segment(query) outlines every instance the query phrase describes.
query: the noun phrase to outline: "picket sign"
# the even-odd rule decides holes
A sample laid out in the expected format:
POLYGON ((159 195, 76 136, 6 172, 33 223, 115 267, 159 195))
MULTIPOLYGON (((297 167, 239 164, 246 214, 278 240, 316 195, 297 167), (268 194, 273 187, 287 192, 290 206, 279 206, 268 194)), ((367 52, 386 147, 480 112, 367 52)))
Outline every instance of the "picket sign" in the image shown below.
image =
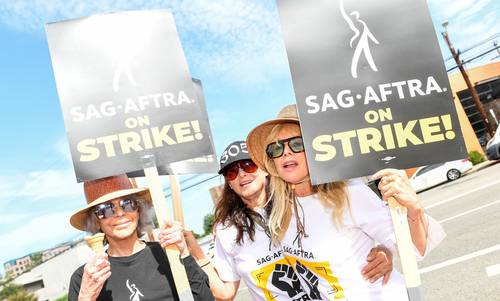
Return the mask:
MULTIPOLYGON (((164 196, 163 188, 153 156, 149 156, 143 161, 144 169, 144 173, 147 181, 155 212, 160 228, 163 228, 169 219, 168 214, 168 209, 166 205, 165 194, 164 196)), ((170 245, 165 248, 165 250, 173 276, 176 288, 180 301, 194 301, 185 269, 180 260, 180 252, 175 245, 170 245)))
POLYGON ((169 175, 169 181, 172 200, 174 221, 175 220, 181 223, 183 227, 185 226, 182 206, 181 199, 181 193, 179 181, 177 175, 169 175))
POLYGON ((402 270, 405 280, 408 296, 410 301, 423 301, 423 296, 421 288, 421 281, 415 256, 413 244, 410 233, 407 217, 407 209, 399 204, 393 197, 389 197, 388 203, 392 220, 393 223, 402 270))

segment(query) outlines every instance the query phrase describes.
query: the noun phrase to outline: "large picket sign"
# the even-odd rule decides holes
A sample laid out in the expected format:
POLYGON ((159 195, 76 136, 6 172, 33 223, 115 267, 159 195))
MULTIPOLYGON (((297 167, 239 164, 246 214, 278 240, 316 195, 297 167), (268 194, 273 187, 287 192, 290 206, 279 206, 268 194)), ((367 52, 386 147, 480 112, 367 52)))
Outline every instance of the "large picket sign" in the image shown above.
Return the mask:
MULTIPOLYGON (((450 91, 449 83, 425 0, 326 0, 320 1, 278 0, 278 7, 291 71, 308 163, 310 177, 313 184, 321 184, 337 180, 369 175, 383 168, 405 168, 452 160, 466 157, 466 150, 450 91)), ((388 201, 409 300, 414 301, 423 301, 420 278, 410 235, 406 210, 392 196, 388 201)))
POLYGON ((425 0, 343 0, 315 1, 283 0, 278 2, 279 11, 299 113, 312 183, 317 184, 367 175, 386 167, 406 168, 467 157, 444 65, 425 0))
POLYGON ((202 156, 213 154, 207 114, 200 108, 171 13, 164 10, 151 11, 136 11, 99 15, 73 20, 48 24, 46 28, 53 67, 76 175, 78 182, 144 169, 140 158, 153 155, 157 166, 202 156))

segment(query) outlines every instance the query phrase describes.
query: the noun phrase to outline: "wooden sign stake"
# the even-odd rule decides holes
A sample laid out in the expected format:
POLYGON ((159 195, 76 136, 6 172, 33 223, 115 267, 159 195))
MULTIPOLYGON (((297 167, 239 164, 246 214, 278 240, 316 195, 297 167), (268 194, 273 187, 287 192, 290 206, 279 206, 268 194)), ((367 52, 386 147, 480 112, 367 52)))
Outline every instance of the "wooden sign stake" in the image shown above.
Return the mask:
POLYGON ((406 208, 402 206, 392 197, 387 201, 388 203, 394 228, 397 244, 399 255, 407 289, 408 296, 410 301, 423 301, 423 297, 421 289, 421 281, 417 263, 415 257, 413 244, 407 219, 407 212, 406 208))
MULTIPOLYGON (((146 156, 143 160, 144 171, 158 222, 160 227, 163 227, 168 221, 168 210, 162 185, 155 162, 154 157, 152 156, 146 156)), ((180 260, 180 253, 178 249, 174 244, 165 248, 165 250, 173 275, 176 288, 180 301, 194 301, 189 283, 184 266, 183 265, 180 260)))
POLYGON ((169 180, 172 199, 173 209, 174 220, 181 222, 182 226, 185 226, 182 206, 181 199, 181 193, 179 181, 177 175, 169 175, 169 180))

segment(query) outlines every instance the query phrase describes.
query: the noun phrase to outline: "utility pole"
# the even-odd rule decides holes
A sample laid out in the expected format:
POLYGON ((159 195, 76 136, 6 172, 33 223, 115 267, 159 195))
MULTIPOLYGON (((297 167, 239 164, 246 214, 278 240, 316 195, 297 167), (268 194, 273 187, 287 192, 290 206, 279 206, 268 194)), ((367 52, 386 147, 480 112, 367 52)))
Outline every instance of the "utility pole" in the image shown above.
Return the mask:
POLYGON ((447 21, 442 24, 445 30, 442 33, 443 38, 444 38, 457 65, 465 81, 473 101, 481 116, 482 121, 485 128, 488 132, 491 138, 494 134, 494 130, 488 120, 487 115, 483 107, 475 88, 471 83, 467 73, 464 68, 458 52, 454 49, 450 41, 449 36, 447 30, 448 23, 447 21))

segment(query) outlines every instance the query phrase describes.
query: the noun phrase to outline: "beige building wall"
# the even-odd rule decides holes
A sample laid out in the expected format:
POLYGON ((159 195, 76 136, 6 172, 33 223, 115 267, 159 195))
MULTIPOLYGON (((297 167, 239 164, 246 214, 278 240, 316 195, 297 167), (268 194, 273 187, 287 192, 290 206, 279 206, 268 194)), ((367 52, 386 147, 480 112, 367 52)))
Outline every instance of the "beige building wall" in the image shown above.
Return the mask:
MULTIPOLYGON (((467 86, 460 71, 449 75, 449 79, 454 100, 466 145, 468 151, 476 150, 484 155, 484 153, 463 108, 457 95, 457 92, 467 89, 467 86)), ((500 76, 500 62, 491 63, 466 70, 472 84, 475 85, 479 82, 492 78, 500 76)))

